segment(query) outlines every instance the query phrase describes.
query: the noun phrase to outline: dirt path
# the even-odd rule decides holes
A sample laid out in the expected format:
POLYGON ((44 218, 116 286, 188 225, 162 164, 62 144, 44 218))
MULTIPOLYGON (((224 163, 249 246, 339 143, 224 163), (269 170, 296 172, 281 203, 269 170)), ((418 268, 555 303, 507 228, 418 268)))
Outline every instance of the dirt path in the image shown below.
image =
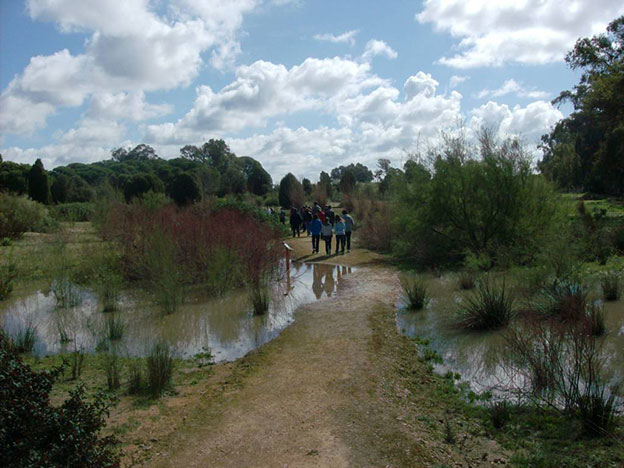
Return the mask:
MULTIPOLYGON (((459 443, 453 445, 444 442, 443 408, 430 396, 435 379, 418 359, 414 345, 395 332, 393 306, 400 292, 396 272, 389 267, 379 266, 363 266, 345 280, 345 286, 337 296, 298 309, 295 322, 276 339, 250 355, 233 368, 240 374, 224 381, 218 393, 207 391, 184 426, 160 443, 157 452, 144 466, 171 467, 350 467, 499 466, 504 463, 500 450, 482 435, 475 423, 454 418, 459 443)), ((347 256, 315 257, 329 263, 368 265, 382 260, 377 255, 357 250, 347 256)), ((293 258, 306 258, 311 249, 307 237, 288 242, 295 248, 293 258)))

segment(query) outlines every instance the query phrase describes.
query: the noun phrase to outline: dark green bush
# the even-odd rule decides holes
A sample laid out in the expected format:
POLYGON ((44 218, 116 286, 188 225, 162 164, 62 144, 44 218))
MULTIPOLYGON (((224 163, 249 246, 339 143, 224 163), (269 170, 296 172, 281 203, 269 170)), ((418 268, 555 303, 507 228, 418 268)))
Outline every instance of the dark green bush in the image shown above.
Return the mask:
POLYGON ((0 238, 8 237, 14 239, 19 238, 26 232, 46 232, 56 228, 56 223, 49 215, 48 211, 45 206, 22 196, 16 196, 4 193, 0 193, 0 238))
POLYGON ((0 300, 4 300, 9 296, 13 289, 13 282, 17 277, 17 268, 15 262, 10 261, 5 264, 0 264, 0 300))
POLYGON ((588 288, 583 283, 573 280, 563 280, 556 278, 550 285, 542 289, 541 295, 544 302, 541 306, 544 313, 564 320, 576 320, 584 317, 587 309, 588 288))
POLYGON ((76 222, 81 222, 90 221, 94 212, 94 204, 89 202, 76 202, 72 203, 68 203, 58 204, 51 207, 52 216, 59 221, 76 222))
POLYGON ((84 388, 80 386, 71 392, 69 397, 59 408, 51 405, 49 395, 56 380, 62 371, 62 367, 40 373, 35 372, 21 360, 11 347, 8 338, 0 332, 0 466, 8 468, 20 468, 29 467, 48 468, 67 467, 74 468, 93 467, 112 468, 120 466, 114 438, 101 437, 100 433, 104 426, 111 402, 101 394, 96 394, 91 401, 87 399, 84 388))
POLYGON ((401 284, 406 307, 411 310, 421 310, 427 304, 427 292, 424 280, 416 275, 412 274, 408 274, 401 278, 401 284))
POLYGON ((514 312, 514 304, 515 300, 513 294, 506 285, 505 281, 498 282, 490 278, 485 277, 478 284, 475 291, 470 294, 465 300, 460 307, 459 314, 459 324, 461 327, 475 330, 483 330, 500 328, 508 324, 514 312))
POLYGON ((621 294, 621 278, 618 272, 613 271, 609 272, 602 276, 600 282, 604 300, 607 301, 615 301, 619 299, 621 294))

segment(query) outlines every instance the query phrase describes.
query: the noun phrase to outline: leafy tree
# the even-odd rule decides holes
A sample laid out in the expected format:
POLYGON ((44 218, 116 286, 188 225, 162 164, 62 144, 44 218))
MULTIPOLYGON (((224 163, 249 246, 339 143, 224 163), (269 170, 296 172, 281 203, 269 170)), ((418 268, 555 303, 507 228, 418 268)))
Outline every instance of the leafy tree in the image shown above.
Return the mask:
POLYGON ((292 173, 289 173, 280 180, 279 193, 279 202, 282 207, 286 209, 293 207, 299 208, 303 204, 304 196, 303 186, 301 184, 292 173))
POLYGON ((70 181, 69 177, 64 174, 58 174, 55 178, 51 186, 51 191, 52 201, 55 203, 66 203, 67 201, 70 181))
POLYGON ((624 107, 622 103, 624 99, 624 15, 611 22, 607 28, 607 33, 588 38, 581 38, 565 58, 570 68, 583 70, 580 81, 572 91, 563 91, 553 103, 570 101, 574 107, 574 112, 560 122, 549 134, 542 137, 543 160, 538 164, 541 171, 564 187, 579 187, 587 190, 618 195, 624 194, 624 107))
POLYGON ((132 176, 124 186, 124 194, 126 201, 130 201, 137 196, 141 196, 150 191, 159 193, 164 191, 164 183, 154 175, 149 173, 144 174, 139 174, 132 176))
POLYGON ((20 359, 12 347, 9 338, 0 331, 0 466, 10 468, 33 467, 49 468, 60 467, 78 468, 90 466, 115 468, 120 466, 118 456, 114 448, 115 440, 111 437, 100 437, 100 431, 104 427, 110 403, 102 394, 97 394, 91 403, 87 400, 84 389, 80 386, 70 393, 70 397, 57 407, 50 404, 50 393, 63 368, 58 368, 48 372, 36 373, 20 359))
POLYGON ((245 192, 246 186, 246 182, 243 174, 238 168, 234 167, 229 167, 221 177, 221 186, 219 194, 221 195, 234 194, 240 194, 245 192))
POLYGON ((44 168, 41 159, 37 159, 33 165, 28 175, 28 194, 31 199, 44 204, 49 204, 51 199, 49 182, 47 173, 44 168))
POLYGON ((230 150, 229 146, 221 139, 211 139, 198 148, 192 145, 183 146, 180 151, 181 157, 197 161, 210 166, 222 173, 234 162, 235 156, 230 150))
POLYGON ((26 194, 28 189, 27 184, 28 174, 32 166, 25 164, 19 164, 9 161, 5 161, 0 164, 0 192, 4 192, 6 191, 21 195, 22 194, 26 194))
POLYGON ((306 196, 310 196, 312 193, 313 188, 310 180, 306 178, 303 178, 302 182, 302 186, 305 194, 306 196))
POLYGON ((345 171, 350 170, 354 176, 357 182, 366 183, 373 181, 373 172, 364 165, 360 163, 353 164, 353 163, 346 166, 341 166, 334 168, 331 172, 331 179, 337 181, 341 180, 345 171))
POLYGON ((170 189, 170 196, 180 207, 198 201, 201 197, 200 189, 194 177, 186 171, 175 176, 170 189))
POLYGON ((356 182, 356 178, 351 170, 345 170, 340 181, 340 191, 345 194, 351 194, 355 188, 356 182))
POLYGON ((272 185, 272 178, 259 162, 252 158, 248 157, 242 157, 237 159, 240 166, 242 164, 242 171, 247 183, 247 187, 248 191, 256 195, 263 196, 269 191, 272 185))
POLYGON ((330 176, 326 172, 322 171, 320 174, 318 183, 325 192, 327 196, 327 197, 331 199, 333 191, 332 188, 332 184, 330 176))
POLYGON ((135 148, 131 149, 121 148, 113 149, 111 153, 113 159, 120 162, 127 161, 146 161, 151 160, 158 159, 158 156, 155 151, 151 146, 144 144, 138 144, 135 148))
POLYGON ((381 158, 379 158, 377 164, 378 168, 375 172, 375 178, 381 182, 388 172, 391 166, 391 162, 389 159, 381 158))

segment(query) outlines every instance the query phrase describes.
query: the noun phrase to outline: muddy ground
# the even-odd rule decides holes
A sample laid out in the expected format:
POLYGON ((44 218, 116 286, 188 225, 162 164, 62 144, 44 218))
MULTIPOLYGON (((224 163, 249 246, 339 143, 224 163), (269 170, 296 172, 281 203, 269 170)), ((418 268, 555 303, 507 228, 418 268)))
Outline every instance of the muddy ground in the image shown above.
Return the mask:
POLYGON ((125 466, 174 467, 459 467, 497 466, 506 465, 507 455, 486 433, 480 420, 467 420, 451 401, 439 397, 447 384, 419 359, 417 345, 396 332, 395 305, 400 293, 397 272, 379 255, 358 248, 346 255, 312 255, 309 237, 287 240, 294 249, 292 259, 361 266, 346 279, 339 295, 299 308, 294 323, 276 339, 235 363, 214 366, 209 370, 193 368, 179 369, 184 378, 176 384, 177 395, 166 397, 157 405, 140 410, 126 402, 116 410, 111 422, 123 428, 125 466))

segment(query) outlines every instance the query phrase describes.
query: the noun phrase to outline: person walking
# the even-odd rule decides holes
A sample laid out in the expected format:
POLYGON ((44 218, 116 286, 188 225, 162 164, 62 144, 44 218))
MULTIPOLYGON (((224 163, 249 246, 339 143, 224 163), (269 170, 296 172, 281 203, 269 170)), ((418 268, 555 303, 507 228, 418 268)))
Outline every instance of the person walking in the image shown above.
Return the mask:
POLYGON ((353 218, 349 215, 346 209, 342 211, 345 228, 345 233, 346 249, 348 254, 351 249, 351 237, 353 229, 355 225, 353 218))
POLYGON ((324 224, 323 222, 321 234, 325 244, 326 253, 327 255, 331 254, 332 240, 332 226, 326 217, 324 224))
POLYGON ((312 253, 318 253, 319 249, 320 237, 323 226, 317 214, 315 214, 309 226, 309 230, 312 236, 312 245, 313 249, 312 253))
POLYGON ((311 232, 310 231, 310 225, 313 219, 313 218, 312 214, 310 210, 306 205, 303 210, 303 219, 305 230, 307 231, 307 235, 310 236, 311 232))
POLYGON ((330 224, 333 226, 335 222, 335 214, 330 205, 328 205, 325 211, 326 216, 329 220, 330 224))
POLYGON ((345 231, 346 227, 340 216, 336 216, 335 219, 334 230, 336 237, 336 250, 335 252, 337 255, 340 249, 342 255, 345 253, 345 231))
POLYGON ((325 223, 326 216, 324 211, 323 210, 319 210, 318 214, 320 221, 321 219, 322 224, 326 224, 325 223))
POLYGON ((293 237, 300 237, 300 233, 301 217, 298 211, 294 208, 291 209, 290 220, 290 225, 293 233, 293 237))
POLYGON ((284 210, 283 207, 280 211, 279 215, 279 219, 281 223, 281 224, 285 225, 286 215, 284 210))

